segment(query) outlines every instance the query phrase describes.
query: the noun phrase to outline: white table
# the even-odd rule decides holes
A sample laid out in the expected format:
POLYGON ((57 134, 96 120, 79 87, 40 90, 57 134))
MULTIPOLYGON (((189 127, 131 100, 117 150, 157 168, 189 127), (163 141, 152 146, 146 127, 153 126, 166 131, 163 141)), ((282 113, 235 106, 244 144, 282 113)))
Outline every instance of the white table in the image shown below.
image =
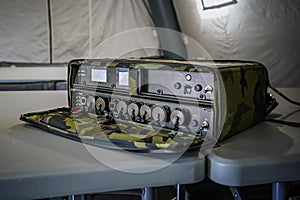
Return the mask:
MULTIPOLYGON (((213 150, 207 157, 207 173, 210 179, 220 184, 232 187, 237 198, 240 195, 234 187, 260 184, 273 183, 273 199, 286 199, 285 182, 300 180, 300 128, 267 122, 263 122, 223 142, 221 146, 213 150)), ((271 116, 277 117, 277 119, 284 119, 289 121, 300 122, 300 107, 289 104, 276 95, 274 95, 279 102, 279 106, 272 112, 271 116)), ((295 88, 291 89, 283 89, 281 90, 294 100, 300 101, 300 88, 295 88)))
MULTIPOLYGON (((150 187, 187 184, 201 181, 205 175, 204 169, 205 165, 205 160, 198 157, 198 153, 187 153, 174 162, 161 168, 154 162, 149 162, 149 157, 141 155, 136 155, 141 158, 137 164, 131 160, 122 159, 115 162, 121 166, 121 170, 114 169, 109 165, 102 163, 89 153, 83 144, 75 141, 51 134, 28 125, 18 119, 20 114, 35 111, 50 109, 57 107, 67 106, 67 96, 66 91, 27 91, 25 92, 0 92, 0 192, 1 198, 8 199, 25 199, 40 198, 79 194, 94 193, 116 191, 139 188, 145 188, 144 199, 149 197, 147 191, 151 191, 150 187), (136 171, 145 173, 130 173, 136 171)), ((111 156, 110 151, 100 148, 96 149, 103 155, 111 156)), ((130 158, 135 155, 120 152, 119 156, 123 158, 130 158)), ((162 162, 170 158, 159 155, 154 158, 162 162)))

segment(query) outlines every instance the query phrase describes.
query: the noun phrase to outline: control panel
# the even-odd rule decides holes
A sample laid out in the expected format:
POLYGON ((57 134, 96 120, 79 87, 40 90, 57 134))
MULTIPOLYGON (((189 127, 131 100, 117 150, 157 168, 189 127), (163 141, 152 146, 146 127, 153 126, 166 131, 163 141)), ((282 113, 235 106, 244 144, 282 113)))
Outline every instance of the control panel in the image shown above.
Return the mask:
POLYGON ((157 128, 162 127, 171 130, 193 133, 204 137, 208 134, 212 134, 210 127, 213 127, 213 108, 209 106, 193 105, 168 102, 163 102, 156 100, 125 96, 107 94, 96 92, 73 89, 72 92, 72 96, 73 108, 79 108, 86 112, 95 114, 100 118, 112 119, 117 123, 122 123, 125 121, 131 121, 139 123, 152 125, 152 126, 157 128))

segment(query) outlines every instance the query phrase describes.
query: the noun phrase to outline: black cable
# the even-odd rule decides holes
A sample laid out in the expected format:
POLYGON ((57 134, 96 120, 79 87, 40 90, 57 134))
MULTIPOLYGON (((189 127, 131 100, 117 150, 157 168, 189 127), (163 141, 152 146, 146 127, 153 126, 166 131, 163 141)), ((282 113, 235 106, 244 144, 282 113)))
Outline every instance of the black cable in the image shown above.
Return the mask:
POLYGON ((300 127, 300 123, 298 122, 292 122, 283 120, 271 119, 265 119, 265 121, 277 123, 290 126, 296 127, 300 127))
POLYGON ((269 86, 270 88, 279 95, 283 98, 290 103, 300 106, 300 102, 297 102, 289 98, 276 88, 274 86, 270 85, 269 86))
MULTIPOLYGON (((296 127, 300 127, 300 123, 298 122, 294 122, 282 120, 274 119, 268 118, 270 119, 265 119, 265 121, 276 123, 277 123, 290 126, 296 127)), ((285 95, 280 91, 278 89, 271 85, 269 85, 270 88, 280 96, 287 101, 292 104, 294 104, 300 106, 300 102, 297 102, 291 99, 285 95)), ((293 112, 292 113, 285 117, 285 118, 299 111, 299 110, 293 112)))

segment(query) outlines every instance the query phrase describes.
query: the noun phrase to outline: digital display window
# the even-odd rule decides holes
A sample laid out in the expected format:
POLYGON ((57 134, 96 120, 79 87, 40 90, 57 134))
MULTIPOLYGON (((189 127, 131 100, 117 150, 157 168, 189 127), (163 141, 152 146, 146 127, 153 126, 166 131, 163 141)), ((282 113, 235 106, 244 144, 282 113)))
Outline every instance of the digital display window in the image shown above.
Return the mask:
POLYGON ((119 71, 118 78, 119 78, 118 82, 120 86, 128 86, 129 84, 129 72, 127 71, 119 71))
POLYGON ((103 69, 91 69, 91 81, 96 82, 101 82, 106 83, 107 81, 107 70, 103 69))

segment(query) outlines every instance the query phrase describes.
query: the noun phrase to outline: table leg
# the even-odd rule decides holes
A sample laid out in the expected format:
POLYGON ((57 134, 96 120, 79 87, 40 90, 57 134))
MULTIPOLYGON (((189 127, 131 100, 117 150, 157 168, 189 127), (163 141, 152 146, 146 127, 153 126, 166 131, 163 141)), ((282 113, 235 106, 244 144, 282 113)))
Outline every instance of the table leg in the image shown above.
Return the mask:
POLYGON ((70 195, 69 197, 68 195, 68 200, 75 200, 75 195, 70 195))
POLYGON ((154 189, 152 188, 143 188, 143 191, 141 196, 141 200, 153 200, 154 198, 154 189))
POLYGON ((177 196, 176 200, 185 200, 185 186, 183 185, 177 184, 177 196))
POLYGON ((68 200, 85 200, 85 195, 83 194, 81 195, 72 195, 68 196, 68 200))
POLYGON ((238 188, 234 187, 230 187, 230 189, 235 200, 242 200, 243 198, 239 191, 238 192, 238 188))
POLYGON ((286 183, 282 182, 277 182, 272 184, 272 200, 285 200, 286 198, 286 183))

